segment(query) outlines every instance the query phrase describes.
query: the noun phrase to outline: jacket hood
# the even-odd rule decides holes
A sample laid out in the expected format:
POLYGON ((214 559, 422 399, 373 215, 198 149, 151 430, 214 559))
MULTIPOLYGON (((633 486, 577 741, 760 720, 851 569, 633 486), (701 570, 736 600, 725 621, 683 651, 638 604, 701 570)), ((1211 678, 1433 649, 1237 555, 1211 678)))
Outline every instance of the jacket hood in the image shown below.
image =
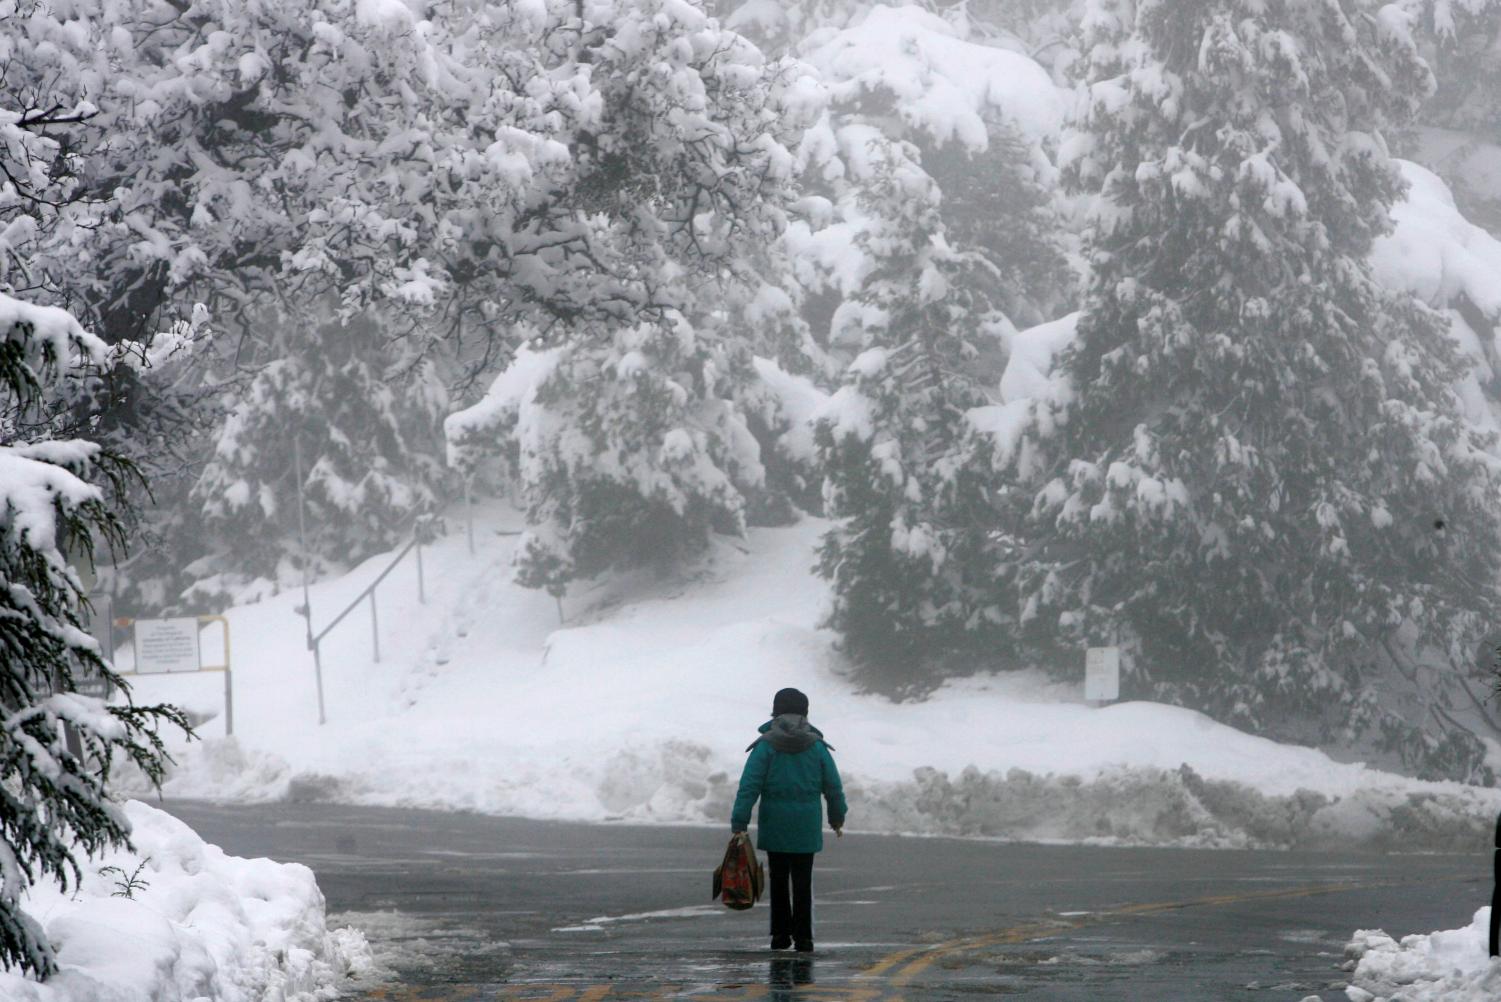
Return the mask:
POLYGON ((807 750, 823 738, 822 732, 809 723, 806 716, 794 714, 782 714, 760 726, 759 731, 762 736, 757 741, 765 740, 777 752, 793 754, 807 750))

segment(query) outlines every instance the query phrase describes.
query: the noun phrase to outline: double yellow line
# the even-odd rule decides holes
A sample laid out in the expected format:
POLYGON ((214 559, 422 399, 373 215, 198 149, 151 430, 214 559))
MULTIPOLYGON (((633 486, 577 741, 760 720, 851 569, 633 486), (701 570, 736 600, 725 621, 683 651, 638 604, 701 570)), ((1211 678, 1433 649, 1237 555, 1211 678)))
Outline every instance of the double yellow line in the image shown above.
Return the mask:
POLYGON ((1122 918, 1199 907, 1219 907, 1252 901, 1300 898, 1396 885, 1412 881, 1385 881, 1381 882, 1308 885, 1284 889, 1209 896, 1184 900, 1133 904, 1075 916, 1059 917, 1018 925, 992 933, 948 941, 892 953, 860 973, 859 978, 870 980, 884 980, 895 987, 904 988, 934 964, 951 957, 996 946, 1009 945, 1049 938, 1062 932, 1105 923, 1122 918))

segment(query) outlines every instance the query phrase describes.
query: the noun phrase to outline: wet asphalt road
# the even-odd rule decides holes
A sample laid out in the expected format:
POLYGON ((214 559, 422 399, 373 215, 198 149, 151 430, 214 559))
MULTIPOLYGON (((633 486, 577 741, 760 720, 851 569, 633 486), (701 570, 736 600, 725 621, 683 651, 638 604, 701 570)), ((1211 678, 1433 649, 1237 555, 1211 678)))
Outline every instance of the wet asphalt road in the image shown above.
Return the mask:
POLYGON ((1342 946, 1357 927, 1379 927, 1396 936, 1464 925, 1489 896, 1489 856, 1484 847, 1472 855, 1395 856, 1075 847, 870 836, 831 837, 815 871, 817 952, 809 958, 767 952, 765 905, 736 914, 710 902, 710 872, 723 850, 728 830, 546 823, 472 815, 301 804, 231 807, 170 801, 164 806, 231 853, 305 863, 315 870, 335 921, 364 928, 390 978, 354 989, 349 999, 589 1002, 690 997, 711 1000, 955 1000, 997 996, 1065 1002, 1129 1000, 1343 1000, 1342 946))

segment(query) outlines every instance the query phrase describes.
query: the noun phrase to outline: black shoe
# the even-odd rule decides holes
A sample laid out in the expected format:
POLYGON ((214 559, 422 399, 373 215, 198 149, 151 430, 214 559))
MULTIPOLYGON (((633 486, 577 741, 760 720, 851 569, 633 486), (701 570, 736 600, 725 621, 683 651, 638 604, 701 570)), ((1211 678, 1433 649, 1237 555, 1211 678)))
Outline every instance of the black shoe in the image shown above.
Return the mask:
POLYGON ((792 938, 789 936, 773 936, 771 939, 771 950, 786 950, 792 946, 792 938))
POLYGON ((814 944, 810 939, 796 942, 795 948, 796 952, 805 953, 811 953, 814 949, 814 944))

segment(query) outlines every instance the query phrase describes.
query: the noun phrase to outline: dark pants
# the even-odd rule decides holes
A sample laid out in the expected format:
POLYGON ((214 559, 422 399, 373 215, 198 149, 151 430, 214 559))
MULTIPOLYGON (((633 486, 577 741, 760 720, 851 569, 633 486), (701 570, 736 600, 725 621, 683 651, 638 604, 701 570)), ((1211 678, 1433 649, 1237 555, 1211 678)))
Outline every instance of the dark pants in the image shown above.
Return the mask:
POLYGON ((811 943, 813 939, 812 871, 814 859, 814 853, 790 853, 768 852, 770 875, 771 937, 789 937, 799 943, 811 943))

